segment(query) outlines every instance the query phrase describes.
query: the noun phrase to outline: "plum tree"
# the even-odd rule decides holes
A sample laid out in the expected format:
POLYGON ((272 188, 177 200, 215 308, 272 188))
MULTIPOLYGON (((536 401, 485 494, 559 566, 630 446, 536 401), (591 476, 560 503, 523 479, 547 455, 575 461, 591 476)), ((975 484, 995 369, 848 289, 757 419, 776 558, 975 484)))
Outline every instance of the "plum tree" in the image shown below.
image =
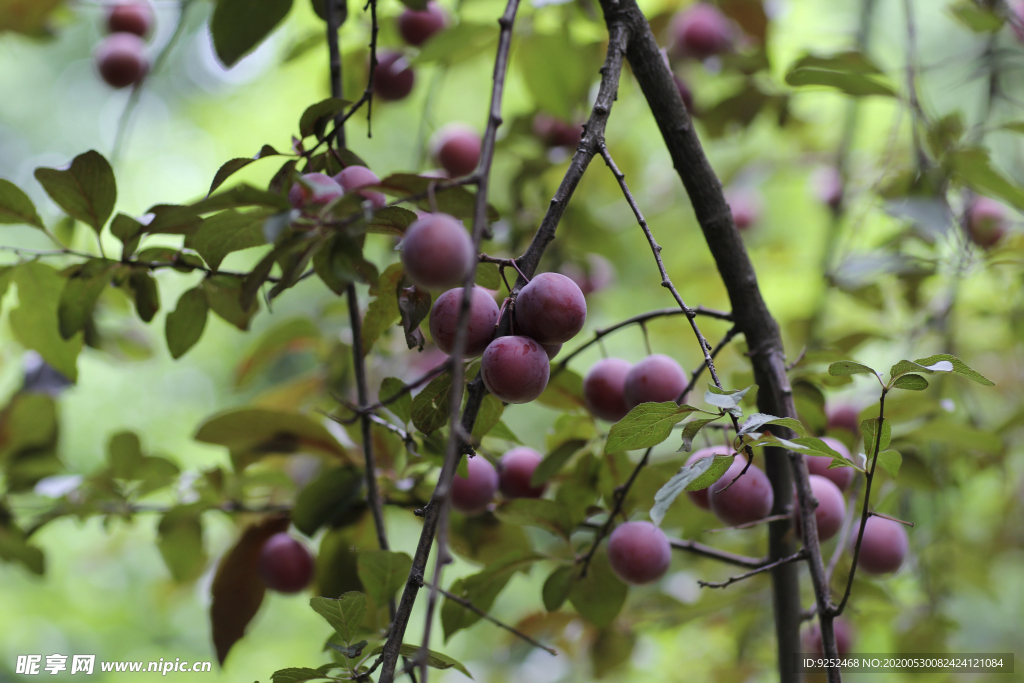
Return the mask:
POLYGON ((984 249, 988 249, 993 247, 1002 240, 1007 231, 1007 221, 1005 208, 1000 202, 980 195, 973 200, 968 211, 967 222, 968 233, 971 240, 984 249))
POLYGON ((317 211, 344 194, 342 187, 332 178, 322 173, 310 173, 302 176, 289 190, 288 197, 291 204, 294 208, 312 211, 317 211))
POLYGON ((734 42, 733 28, 728 18, 716 7, 702 1, 677 13, 673 19, 670 27, 673 55, 680 57, 690 57, 702 60, 731 50, 734 42))
POLYGON ((859 435, 860 427, 859 411, 855 406, 848 404, 841 404, 828 407, 826 411, 827 417, 827 429, 844 429, 855 435, 859 435))
POLYGON ((733 480, 745 467, 745 458, 737 457, 723 476, 708 488, 708 496, 711 509, 718 518, 728 525, 733 526, 754 522, 765 517, 770 513, 774 500, 773 492, 770 481, 763 471, 751 464, 744 475, 730 485, 733 480))
POLYGON ((623 359, 615 358, 606 358, 595 363, 586 374, 583 384, 583 394, 587 407, 594 416, 610 422, 616 422, 622 419, 629 411, 624 394, 626 378, 632 367, 631 363, 623 359))
POLYGON ((634 521, 621 524, 610 534, 608 546, 608 556, 611 567, 618 577, 629 584, 646 584, 657 580, 665 574, 671 562, 671 546, 664 532, 652 523, 647 521, 634 521))
MULTIPOLYGON (((809 478, 811 488, 814 498, 819 502, 815 512, 815 516, 819 541, 826 541, 834 537, 841 530, 845 514, 845 499, 838 486, 832 481, 822 476, 811 474, 809 478)), ((801 537, 801 529, 798 508, 794 502, 794 510, 795 526, 798 537, 801 537)))
POLYGON ((109 6, 106 13, 106 22, 107 30, 111 33, 129 33, 143 38, 147 36, 152 29, 154 18, 153 11, 149 3, 141 0, 135 0, 131 2, 121 2, 109 6))
MULTIPOLYGON (((832 622, 839 656, 848 655, 851 650, 854 633, 851 625, 846 619, 838 618, 832 622)), ((821 633, 819 624, 815 622, 802 634, 801 641, 804 652, 810 654, 824 654, 821 633)))
POLYGON ((460 124, 452 124, 444 128, 436 135, 433 147, 433 155, 437 163, 442 167, 449 177, 456 178, 468 175, 475 170, 480 158, 481 150, 481 138, 476 132, 467 126, 460 124))
POLYGON ((370 190, 362 190, 362 188, 379 184, 380 179, 374 172, 363 166, 353 165, 345 168, 333 177, 334 181, 339 185, 346 194, 356 192, 365 199, 369 200, 376 209, 387 205, 387 199, 385 195, 379 192, 370 190))
POLYGON ((375 95, 384 100, 395 101, 403 99, 409 95, 415 85, 415 77, 413 69, 403 54, 396 51, 385 51, 378 55, 378 64, 374 72, 373 86, 375 95))
MULTIPOLYGON (((831 481, 842 491, 847 491, 854 478, 856 471, 850 467, 829 468, 832 462, 832 458, 825 456, 804 455, 809 474, 821 476, 831 481)), ((850 452, 843 443, 833 437, 822 437, 822 441, 845 458, 850 459, 850 452)))
POLYGON ((487 389, 500 400, 507 403, 527 403, 537 398, 545 390, 549 378, 550 366, 548 357, 541 345, 531 338, 522 336, 504 336, 496 339, 489 344, 482 357, 480 374, 487 389))
POLYGON ((537 275, 520 291, 515 303, 515 319, 519 329, 522 333, 544 344, 554 344, 567 342, 580 331, 585 323, 587 310, 585 297, 579 287, 569 278, 558 273, 546 272, 537 275))
POLYGON ((742 231, 750 228, 760 220, 762 201, 759 192, 753 188, 739 187, 732 188, 726 192, 727 201, 730 207, 736 228, 742 231))
POLYGON ((631 368, 625 380, 624 393, 626 404, 629 410, 642 403, 676 401, 688 385, 685 373, 675 360, 662 354, 654 354, 643 359, 631 368))
POLYGON ((258 559, 258 573, 268 588, 283 593, 296 593, 307 587, 312 579, 315 567, 313 556, 303 543, 284 532, 271 535, 261 547, 258 559))
POLYGON ((114 88, 122 88, 138 84, 144 79, 149 69, 149 61, 146 53, 144 41, 135 34, 122 32, 110 35, 99 45, 95 53, 95 60, 100 74, 104 81, 114 88))
POLYGON ((436 34, 445 28, 447 21, 447 16, 443 9, 433 0, 427 3, 426 10, 419 11, 407 8, 399 17, 397 23, 399 32, 404 40, 410 45, 419 47, 436 34))
POLYGON ((448 214, 437 213, 426 215, 411 224, 407 230, 403 241, 401 258, 407 275, 418 285, 427 289, 441 289, 462 284, 473 265, 475 254, 472 240, 466 229, 454 218, 448 214))
MULTIPOLYGON (((908 551, 909 542, 907 534, 902 524, 882 517, 870 516, 866 522, 860 551, 858 567, 869 574, 886 574, 895 572, 902 566, 908 551)), ((851 535, 851 544, 856 543, 857 533, 851 535)))
MULTIPOLYGON (((689 466, 701 458, 712 457, 719 455, 726 456, 730 455, 734 452, 732 448, 724 445, 718 445, 704 448, 694 452, 687 460, 683 466, 689 466)), ((710 503, 708 495, 708 488, 695 491, 688 491, 687 494, 691 501, 699 507, 705 510, 710 510, 710 503)))
POLYGON ((534 118, 532 124, 534 135, 542 142, 549 147, 577 147, 580 142, 583 130, 581 124, 570 123, 543 113, 538 113, 534 118))
MULTIPOLYGON (((482 354, 494 337, 495 327, 499 317, 499 308, 492 296, 485 289, 474 286, 471 293, 469 319, 467 330, 465 357, 474 357, 482 354)), ((450 354, 454 346, 462 295, 464 290, 460 287, 447 290, 436 299, 430 314, 429 327, 433 341, 442 352, 450 354)))
POLYGON ((506 452, 502 457, 499 464, 499 486, 502 493, 506 498, 540 498, 546 489, 546 483, 534 488, 531 484, 531 479, 535 470, 543 459, 542 455, 534 449, 525 446, 514 448, 506 452))
POLYGON ((483 512, 491 502, 497 490, 499 481, 498 474, 494 467, 487 459, 480 455, 467 458, 468 477, 464 478, 456 474, 452 481, 451 495, 450 499, 453 507, 466 514, 477 514, 483 512))

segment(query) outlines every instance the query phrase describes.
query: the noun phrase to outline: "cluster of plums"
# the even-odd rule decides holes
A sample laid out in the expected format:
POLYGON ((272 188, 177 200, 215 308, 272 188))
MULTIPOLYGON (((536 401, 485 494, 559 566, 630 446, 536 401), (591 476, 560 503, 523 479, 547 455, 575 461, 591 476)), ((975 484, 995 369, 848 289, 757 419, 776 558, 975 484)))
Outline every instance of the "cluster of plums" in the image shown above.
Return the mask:
POLYGON ((332 177, 322 173, 309 173, 302 176, 289 190, 288 198, 293 207, 307 214, 315 214, 332 202, 346 194, 356 193, 377 208, 383 207, 387 203, 385 195, 375 191, 363 189, 380 183, 378 176, 368 168, 352 164, 332 177))
POLYGON ((258 558, 257 571, 267 588, 282 593, 294 593, 304 590, 312 580, 315 568, 314 557, 305 545, 285 532, 281 532, 270 536, 261 547, 258 558))
POLYGON ((547 485, 535 487, 530 483, 533 474, 542 459, 541 453, 527 447, 517 447, 506 452, 501 458, 497 469, 483 456, 470 457, 467 461, 468 477, 464 478, 457 474, 453 480, 450 499, 453 507, 466 514, 477 514, 485 511, 499 489, 506 499, 525 498, 540 498, 543 494, 547 485))
MULTIPOLYGON (((488 291, 475 286, 471 292, 465 358, 482 355, 480 374, 487 388, 494 396, 506 403, 526 403, 535 399, 546 389, 550 370, 550 360, 566 342, 582 329, 586 316, 586 303, 582 291, 570 278, 557 273, 542 273, 535 276, 517 295, 514 305, 514 334, 495 338, 494 334, 500 313, 497 303, 488 291)), ((429 324, 432 337, 439 350, 450 354, 454 347, 463 289, 457 285, 462 284, 473 266, 476 255, 468 232, 455 218, 443 213, 426 214, 409 227, 402 244, 402 259, 407 276, 420 287, 434 290, 452 287, 437 297, 432 307, 429 324)))
POLYGON ((110 5, 106 12, 106 28, 109 34, 95 51, 95 61, 100 74, 104 81, 114 88, 122 88, 138 84, 144 79, 149 70, 149 65, 144 38, 150 33, 154 22, 154 15, 151 6, 144 0, 131 0, 110 5))

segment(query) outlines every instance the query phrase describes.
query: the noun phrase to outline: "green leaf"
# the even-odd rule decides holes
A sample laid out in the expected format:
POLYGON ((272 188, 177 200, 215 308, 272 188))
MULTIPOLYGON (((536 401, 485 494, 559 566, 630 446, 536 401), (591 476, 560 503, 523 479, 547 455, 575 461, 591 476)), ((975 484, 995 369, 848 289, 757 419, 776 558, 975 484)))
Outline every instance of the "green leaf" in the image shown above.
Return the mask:
POLYGON ((554 500, 541 498, 535 499, 519 498, 500 504, 494 513, 503 521, 524 526, 530 526, 543 529, 549 532, 562 537, 567 541, 574 530, 574 526, 570 511, 566 506, 554 500))
POLYGON ((19 307, 10 312, 9 319, 14 336, 24 347, 37 351, 45 361, 73 382, 77 381, 77 358, 84 342, 81 334, 66 340, 61 336, 58 321, 58 307, 65 281, 55 269, 39 262, 30 262, 18 266, 12 270, 12 277, 18 288, 19 307))
POLYGON ((119 266, 117 262, 104 259, 91 259, 69 270, 66 282, 61 292, 58 308, 58 317, 60 334, 63 339, 69 339, 84 328, 91 317, 97 301, 110 282, 119 266))
POLYGON ((531 476, 531 486, 539 487, 547 482, 560 471, 565 464, 577 453, 589 444, 586 440, 576 439, 571 439, 562 443, 550 452, 538 465, 531 476))
POLYGON ((111 223, 110 230, 112 234, 122 242, 122 260, 126 260, 130 258, 138 248, 145 227, 138 221, 124 214, 120 213, 116 215, 111 223))
MULTIPOLYGON (((208 197, 232 175, 257 160, 271 156, 277 156, 280 154, 274 148, 265 144, 258 154, 251 158, 235 158, 226 162, 220 167, 215 175, 208 193, 208 197)), ((322 42, 324 38, 322 30, 317 32, 322 42)))
MULTIPOLYGON (((414 286, 400 288, 398 292, 398 305, 400 313, 400 324, 403 329, 408 349, 422 351, 425 341, 424 337, 419 327, 431 310, 431 293, 414 286)), ((480 438, 493 426, 493 422, 485 422, 481 423, 478 416, 478 424, 482 424, 480 438)), ((474 427, 474 435, 476 432, 476 427, 474 427)))
POLYGON ((206 198, 187 207, 174 207, 195 215, 202 215, 233 208, 252 207, 260 207, 282 211, 287 211, 292 208, 286 196, 278 193, 259 189, 243 182, 233 187, 206 198))
POLYGON ((846 52, 830 56, 806 56, 797 61, 786 75, 785 79, 788 84, 794 86, 816 85, 834 87, 847 94, 855 96, 864 96, 875 95, 895 97, 896 93, 892 86, 885 82, 883 72, 860 52, 846 52))
POLYGON ((320 421, 301 413, 267 408, 243 408, 232 409, 216 414, 201 425, 194 438, 199 441, 228 447, 233 454, 247 452, 270 453, 288 453, 302 450, 347 459, 347 452, 320 421))
POLYGON ((31 199, 19 188, 8 180, 0 179, 0 224, 24 224, 43 229, 44 225, 41 220, 31 199))
POLYGON ((380 277, 375 266, 364 258, 362 252, 362 242, 338 232, 331 238, 326 247, 318 250, 313 259, 313 267, 320 279, 336 294, 343 294, 351 282, 363 282, 376 285, 380 277))
POLYGON ((482 287, 493 290, 498 290, 502 287, 502 282, 497 265, 492 263, 479 263, 475 275, 475 284, 482 287))
POLYGON ((829 365, 828 370, 829 375, 834 376, 847 376, 857 374, 871 374, 880 377, 878 372, 868 366, 852 361, 838 361, 829 365))
POLYGON ((863 437, 867 462, 870 463, 876 452, 876 442, 878 442, 878 451, 883 451, 889 446, 891 439, 891 426, 889 420, 883 420, 881 426, 881 434, 879 440, 879 418, 871 418, 861 422, 861 430, 863 437))
POLYGON ((971 0, 959 0, 947 7, 947 11, 961 24, 972 31, 978 33, 989 33, 1000 30, 1004 23, 1004 19, 991 10, 971 0))
POLYGON ((400 312, 398 300, 398 287, 404 276, 404 269, 401 263, 390 265, 381 275, 377 284, 377 296, 369 304, 363 320, 362 333, 363 354, 368 354, 379 337, 400 318, 400 312))
POLYGON ((483 397, 471 435, 475 443, 479 443, 499 422, 505 408, 501 401, 489 393, 483 397))
POLYGON ((994 382, 989 380, 968 366, 960 359, 950 354, 938 354, 913 361, 918 365, 936 372, 949 372, 970 379, 975 382, 985 386, 994 386, 994 382), (948 363, 953 367, 947 371, 942 363, 948 363))
POLYGON ((914 374, 906 374, 897 378, 892 385, 893 388, 916 391, 921 391, 927 389, 929 385, 928 381, 920 375, 914 374))
MULTIPOLYGON (((427 652, 427 662, 428 666, 441 670, 453 668, 471 679, 472 677, 464 665, 450 656, 428 649, 427 652)), ((399 647, 399 652, 402 657, 412 659, 418 656, 422 648, 418 645, 408 644, 404 643, 399 647)), ((371 658, 379 654, 383 651, 384 644, 382 642, 366 655, 371 658)))
POLYGON ((705 394, 705 402, 737 417, 742 417, 742 410, 739 404, 752 387, 748 387, 741 390, 723 390, 714 385, 709 383, 708 390, 705 394))
POLYGON ((644 403, 635 407, 621 420, 611 427, 605 449, 606 453, 634 450, 651 447, 663 442, 671 433, 673 426, 684 419, 688 414, 699 410, 688 405, 678 405, 671 401, 660 403, 644 403))
POLYGON ((710 418, 695 419, 688 422, 684 425, 682 432, 682 443, 677 452, 690 452, 692 448, 692 444, 693 440, 702 428, 708 424, 721 418, 724 414, 722 415, 714 416, 710 418))
POLYGON ((599 75, 601 57, 597 43, 581 44, 571 38, 567 30, 548 34, 536 32, 522 37, 515 58, 528 91, 539 109, 567 121, 572 119, 578 108, 585 105, 587 94, 599 75), (554 64, 558 64, 560 68, 550 68, 554 64))
POLYGON ((802 423, 795 419, 785 417, 781 418, 761 413, 754 413, 743 424, 738 435, 746 434, 757 431, 768 425, 776 425, 788 428, 795 432, 801 436, 805 435, 806 431, 802 423))
POLYGON ((210 21, 210 30, 217 55, 222 63, 228 67, 235 65, 240 59, 258 46, 287 15, 292 5, 292 0, 218 0, 210 21))
POLYGON ((350 644, 362 632, 361 624, 367 608, 367 596, 359 592, 347 592, 338 599, 331 599, 323 597, 315 597, 310 600, 311 607, 331 625, 346 644, 350 644))
POLYGON ((300 118, 299 128, 301 139, 315 134, 319 140, 323 138, 328 120, 344 111, 345 107, 350 103, 346 100, 338 98, 328 98, 307 107, 300 118))
POLYGON ((98 152, 91 150, 74 158, 67 169, 36 168, 35 176, 49 196, 70 216, 91 226, 99 234, 113 210, 117 196, 115 177, 109 162, 98 152))
POLYGON ((333 527, 338 526, 349 515, 354 505, 361 501, 364 479, 362 472, 351 465, 329 469, 316 477, 300 491, 296 497, 292 514, 292 520, 296 528, 304 534, 311 537, 324 525, 333 527))
POLYGON ((684 491, 690 491, 703 490, 720 479, 728 469, 734 460, 734 456, 717 456, 701 458, 692 463, 683 467, 656 492, 654 499, 655 503, 649 514, 655 525, 660 526, 675 499, 684 491))
POLYGON ((202 287, 206 291, 207 299, 210 309, 224 320, 241 330, 248 330, 252 318, 259 309, 258 303, 253 302, 248 309, 243 309, 241 302, 242 280, 236 276, 226 275, 218 275, 203 280, 202 287))
POLYGON ((430 434, 446 424, 450 413, 450 404, 449 393, 451 389, 452 378, 451 373, 446 372, 430 382, 412 401, 411 419, 415 427, 425 434, 430 434))
POLYGON ((576 572, 574 565, 564 565, 555 569, 546 579, 542 589, 542 597, 545 608, 548 612, 558 611, 568 598, 576 572))
POLYGON ((128 284, 133 294, 137 313, 144 322, 151 322, 160 308, 159 288, 155 279, 147 269, 135 268, 129 277, 128 284))
MULTIPOLYGON (((412 396, 410 392, 406 391, 401 397, 387 404, 386 409, 390 411, 404 423, 408 423, 411 419, 412 407, 412 396)), ((384 401, 398 394, 404 390, 405 383, 398 379, 393 377, 388 377, 383 380, 378 395, 380 400, 384 401)))
POLYGON ((271 679, 272 683, 301 683, 312 680, 318 680, 330 678, 326 673, 323 673, 316 669, 306 668, 286 668, 274 672, 271 679))
POLYGON ((579 614, 586 620, 599 628, 605 627, 611 624, 622 609, 628 593, 628 587, 612 572, 606 551, 601 550, 594 555, 589 566, 587 575, 574 582, 569 594, 569 600, 579 614))
POLYGON ((265 220, 273 214, 273 209, 262 209, 243 213, 229 208, 204 220, 198 230, 186 239, 185 246, 195 250, 212 269, 218 269, 222 261, 229 253, 266 244, 262 229, 265 220))
POLYGON ((358 575, 370 600, 379 607, 388 605, 395 595, 406 584, 412 564, 412 559, 407 553, 378 550, 369 550, 359 552, 357 561, 358 575))
MULTIPOLYGON (((515 573, 529 568, 535 562, 543 557, 532 552, 524 553, 512 552, 496 560, 478 573, 458 579, 451 585, 449 592, 471 603, 480 610, 489 611, 497 597, 515 573)), ((467 609, 453 600, 446 599, 441 610, 441 620, 446 642, 458 631, 471 626, 481 619, 480 615, 467 609)))
POLYGON ((489 437, 501 439, 522 445, 523 442, 519 439, 503 421, 499 420, 489 433, 489 437))
POLYGON ((1020 209, 1024 209, 1024 189, 1013 183, 992 165, 988 151, 982 148, 968 148, 949 152, 946 159, 957 176, 972 189, 981 194, 1001 199, 1020 209))
POLYGON ((206 566, 207 557, 203 547, 203 531, 200 517, 202 510, 190 505, 173 507, 162 517, 158 527, 158 537, 157 546, 174 580, 180 583, 194 580, 202 574, 206 566))
POLYGON ((902 462, 902 456, 898 451, 889 449, 881 452, 878 457, 878 465, 882 467, 894 480, 898 475, 902 462))
POLYGON ((148 211, 150 221, 144 225, 142 232, 148 234, 160 234, 189 235, 195 232, 202 223, 202 219, 195 207, 174 205, 154 205, 148 211))
MULTIPOLYGON (((42 577, 45 570, 45 557, 42 550, 29 544, 28 540, 23 531, 13 524, 0 524, 0 559, 6 562, 18 562, 31 572, 42 577)), ((0 513, 7 512, 0 509, 0 513)))
POLYGON ((585 401, 583 395, 583 378, 577 373, 567 368, 555 373, 553 365, 549 381, 544 391, 537 400, 541 404, 564 411, 585 410, 585 401))
POLYGON ((201 337, 206 324, 208 312, 208 306, 206 294, 202 287, 198 286, 185 292, 179 299, 175 310, 168 314, 165 325, 165 333, 169 351, 174 359, 181 358, 201 337))
MULTIPOLYGON (((475 210, 476 193, 460 185, 444 185, 442 180, 405 173, 389 175, 382 179, 379 185, 367 189, 378 190, 399 198, 404 198, 413 195, 422 195, 421 199, 416 200, 415 205, 423 211, 438 211, 449 214, 460 220, 471 220, 475 210), (435 188, 433 195, 433 207, 428 191, 431 187, 435 188)), ((499 216, 495 208, 488 203, 488 221, 497 221, 499 216)))

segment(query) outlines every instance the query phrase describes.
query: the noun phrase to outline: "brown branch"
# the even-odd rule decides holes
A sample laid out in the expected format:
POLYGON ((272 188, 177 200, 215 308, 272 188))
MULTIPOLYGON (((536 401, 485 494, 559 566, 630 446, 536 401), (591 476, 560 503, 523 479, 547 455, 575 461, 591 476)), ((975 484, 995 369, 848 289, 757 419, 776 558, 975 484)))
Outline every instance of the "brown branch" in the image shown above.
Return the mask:
POLYGON ((490 622, 508 631, 528 643, 534 647, 544 650, 554 656, 558 654, 556 650, 542 644, 526 634, 511 626, 495 618, 483 610, 474 605, 468 600, 453 594, 442 588, 438 591, 448 599, 475 613, 490 622))
MULTIPOLYGON (((611 30, 608 54, 602 70, 602 78, 595 104, 579 147, 531 243, 524 254, 516 260, 525 275, 532 276, 546 247, 554 238, 556 229, 568 201, 597 150, 598 142, 602 140, 607 119, 616 96, 625 50, 626 33, 620 26, 611 30)), ((419 589, 423 584, 425 567, 439 519, 440 507, 436 493, 423 511, 423 527, 389 639, 385 645, 379 683, 390 683, 394 680, 397 649, 400 645, 419 589)), ((470 384, 461 423, 462 433, 470 433, 486 391, 479 376, 470 384)), ((457 465, 457 458, 447 458, 440 477, 450 483, 457 465)), ((508 334, 510 319, 507 313, 500 319, 497 336, 508 334)), ((514 287, 515 292, 526 283, 521 277, 514 287)), ((477 230, 481 225, 474 223, 474 239, 478 239, 477 230)), ((482 154, 489 153, 486 136, 482 154)), ((499 40, 499 51, 506 33, 503 26, 502 36, 499 40)), ((465 312, 468 304, 464 299, 460 315, 465 312)))
POLYGON ((792 555, 764 565, 760 567, 739 575, 731 577, 725 581, 721 582, 709 582, 698 579, 698 583, 701 587, 716 588, 724 588, 732 584, 737 582, 776 568, 781 565, 802 560, 806 558, 806 553, 803 548, 792 555))
MULTIPOLYGON (((687 191, 697 219, 727 290, 734 319, 747 341, 758 391, 758 409, 767 414, 792 417, 796 415, 791 386, 785 371, 785 357, 778 325, 768 310, 758 286, 756 274, 734 222, 720 182, 707 159, 649 25, 634 0, 600 0, 608 27, 625 25, 629 33, 628 60, 663 137, 674 166, 687 191)), ((795 480, 811 573, 816 587, 824 588, 824 568, 821 560, 807 471, 802 456, 773 448, 766 455, 766 471, 774 492, 773 514, 787 513, 795 480)), ((799 631, 801 612, 797 566, 788 562, 773 568, 773 600, 781 683, 796 683, 801 675, 792 667, 794 654, 800 652, 799 631)), ((769 557, 775 561, 795 554, 793 524, 788 518, 769 524, 769 557)), ((827 649, 831 634, 831 623, 821 627, 827 649)), ((773 428, 781 436, 789 436, 789 430, 773 428)), ((830 655, 835 656, 835 650, 825 650, 830 655)))
MULTIPOLYGON (((679 404, 685 402, 687 394, 692 390, 700 376, 707 367, 706 361, 702 361, 700 365, 692 372, 687 386, 677 401, 679 404)), ((727 332, 715 347, 711 350, 710 354, 711 358, 715 358, 722 349, 732 341, 740 332, 739 327, 734 325, 727 332)))
POLYGON ((727 531, 742 530, 756 527, 765 524, 784 519, 788 515, 769 515, 769 516, 749 522, 729 527, 706 529, 704 533, 719 533, 727 531))
POLYGON ((606 521, 598 528, 591 546, 586 555, 579 560, 582 564, 579 577, 585 577, 592 559, 595 554, 600 543, 609 533, 616 517, 622 510, 622 506, 629 491, 640 472, 646 465, 653 448, 647 449, 644 455, 634 468, 626 482, 615 489, 613 493, 613 504, 606 521))
POLYGON ((872 511, 869 514, 869 516, 877 517, 891 521, 913 528, 915 527, 915 523, 904 520, 880 513, 872 511))
MULTIPOLYGON (((564 370, 571 360, 591 346, 597 343, 606 336, 614 332, 634 324, 643 324, 650 320, 662 317, 683 315, 687 312, 676 308, 664 308, 643 313, 605 328, 595 330, 593 338, 589 340, 562 358, 558 365, 552 371, 552 376, 564 370)), ((699 306, 692 310, 695 315, 702 315, 720 320, 731 321, 731 314, 699 306)))

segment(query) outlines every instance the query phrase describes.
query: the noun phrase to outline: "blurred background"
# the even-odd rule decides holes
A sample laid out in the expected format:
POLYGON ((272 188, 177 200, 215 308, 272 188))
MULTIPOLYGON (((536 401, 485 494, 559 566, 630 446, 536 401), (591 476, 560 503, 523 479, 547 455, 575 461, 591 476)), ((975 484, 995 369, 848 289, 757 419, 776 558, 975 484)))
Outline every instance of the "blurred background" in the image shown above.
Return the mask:
MULTIPOLYGON (((961 220, 991 168, 1017 192, 1024 179, 1023 45, 1000 8, 957 0, 826 0, 731 0, 721 5, 743 31, 735 55, 672 62, 692 94, 696 127, 734 208, 751 213, 744 235, 767 303, 782 328, 793 371, 802 419, 819 433, 832 433, 856 448, 854 433, 826 426, 825 406, 877 412, 877 387, 866 379, 826 378, 821 363, 848 357, 883 369, 901 359, 952 351, 997 384, 990 389, 947 377, 887 404, 903 466, 877 487, 877 508, 918 524, 910 533, 911 559, 892 579, 858 579, 851 608, 855 652, 1024 652, 1024 365, 1023 237, 1017 211, 1004 202, 1005 236, 991 249, 972 244, 961 220), (855 50, 859 42, 897 96, 853 96, 834 87, 794 88, 785 79, 798 59, 855 50), (959 168, 951 150, 971 147, 991 155, 981 170, 959 168), (828 206, 838 164, 845 179, 843 205, 828 206), (908 62, 921 110, 909 107, 908 62), (914 128, 928 162, 922 171, 915 156, 914 128)), ((98 76, 92 53, 103 38, 103 2, 0 3, 0 176, 25 190, 55 234, 73 249, 96 252, 96 235, 86 226, 68 223, 32 176, 37 166, 58 167, 90 148, 108 156, 117 175, 119 212, 138 217, 154 205, 201 199, 222 162, 256 154, 265 143, 287 151, 304 108, 330 95, 323 24, 307 0, 297 0, 281 27, 230 70, 217 61, 207 26, 214 3, 153 0, 157 20, 147 48, 154 57, 176 39, 138 93, 109 88, 98 76)), ((163 306, 152 325, 141 323, 123 294, 104 295, 96 319, 98 341, 80 352, 74 386, 50 385, 56 460, 34 486, 11 492, 7 503, 24 528, 106 462, 108 441, 118 432, 137 432, 145 453, 167 457, 183 472, 174 485, 146 498, 156 505, 179 502, 203 471, 231 465, 227 449, 194 440, 198 427, 217 411, 248 405, 307 409, 332 406, 326 385, 353 396, 345 304, 313 278, 301 283, 256 315, 248 333, 212 316, 197 346, 173 361, 162 335, 165 313, 201 276, 167 270, 156 274, 163 306), (260 342, 299 318, 314 323, 276 348, 260 342)), ((60 517, 31 535, 46 557, 42 576, 16 561, 0 562, 0 681, 24 680, 13 672, 17 654, 94 653, 102 660, 214 660, 208 617, 213 570, 238 533, 235 516, 214 512, 203 515, 201 571, 176 582, 157 545, 159 515, 60 517)), ((539 597, 546 571, 516 574, 491 611, 559 647, 559 657, 528 648, 491 624, 465 630, 435 647, 464 662, 477 681, 767 681, 775 679, 770 587, 765 576, 717 592, 696 585, 733 572, 710 562, 679 554, 661 583, 630 592, 626 609, 603 642, 579 620, 547 614, 539 597)), ((534 133, 537 114, 584 121, 594 94, 607 36, 597 3, 535 0, 523 4, 516 27, 491 199, 503 216, 485 250, 498 256, 522 253, 565 171, 571 148, 549 146, 534 133)), ((483 132, 501 1, 465 0, 452 6, 453 35, 406 53, 415 70, 415 89, 403 101, 374 103, 371 139, 364 109, 347 125, 349 146, 379 174, 431 171, 430 140, 443 125, 458 121, 483 132)), ((588 282, 588 325, 568 351, 593 331, 673 301, 660 282, 650 251, 612 176, 597 158, 584 178, 541 265, 588 282)), ((660 244, 669 273, 688 305, 728 310, 726 293, 642 94, 626 68, 607 130, 608 143, 660 244)), ((268 595, 260 611, 213 680, 266 680, 279 667, 318 665, 329 629, 308 607, 308 596, 268 595)), ((757 556, 765 553, 762 531, 706 534, 718 521, 680 499, 664 526, 670 534, 757 556)), ((0 397, 11 402, 41 361, 17 341, 7 322, 19 294, 10 287, 0 317, 0 397)), ((557 409, 539 402, 507 409, 502 420, 522 442, 543 452, 572 427, 557 409)), ((388 376, 410 379, 439 361, 436 350, 416 355, 393 327, 370 357, 370 388, 388 376)), ((369 17, 353 3, 341 34, 346 96, 354 101, 365 86, 369 17)), ((683 317, 652 320, 646 330, 650 348, 694 369, 702 357, 683 317)), ((647 354, 642 330, 630 326, 571 361, 579 375, 604 353, 635 361, 647 354)), ((659 447, 636 492, 641 510, 680 461, 672 439, 659 447)), ((753 383, 742 339, 721 353, 719 369, 729 389, 753 383)), ((259 465, 267 500, 274 501, 280 477, 303 482, 302 467, 278 457, 259 465)), ((419 523, 406 509, 387 508, 393 548, 412 549, 419 523)), ((47 250, 53 245, 39 229, 5 224, 3 246, 47 250)), ((665 46, 671 17, 688 2, 639 2, 665 46)), ((404 7, 396 0, 381 0, 379 44, 402 50, 394 20, 404 7)), ((271 160, 251 164, 232 178, 264 187, 279 166, 271 160)), ((372 237, 366 253, 381 268, 397 260, 393 239, 372 237)), ((221 268, 244 270, 262 255, 253 248, 228 255, 221 268)), ((983 680, 967 676, 886 674, 882 680, 983 680)), ((479 569, 464 555, 446 572, 446 582, 479 569)), ((712 344, 727 331, 728 323, 700 320, 712 344)), ((407 640, 417 641, 424 622, 418 605, 407 640)), ((0 429, 0 461, 10 455, 11 437, 0 429)), ((155 236, 149 244, 180 245, 180 236, 155 236)), ((463 681, 462 674, 445 670, 434 680, 463 681)), ((106 252, 118 254, 119 242, 104 234, 106 252)))

